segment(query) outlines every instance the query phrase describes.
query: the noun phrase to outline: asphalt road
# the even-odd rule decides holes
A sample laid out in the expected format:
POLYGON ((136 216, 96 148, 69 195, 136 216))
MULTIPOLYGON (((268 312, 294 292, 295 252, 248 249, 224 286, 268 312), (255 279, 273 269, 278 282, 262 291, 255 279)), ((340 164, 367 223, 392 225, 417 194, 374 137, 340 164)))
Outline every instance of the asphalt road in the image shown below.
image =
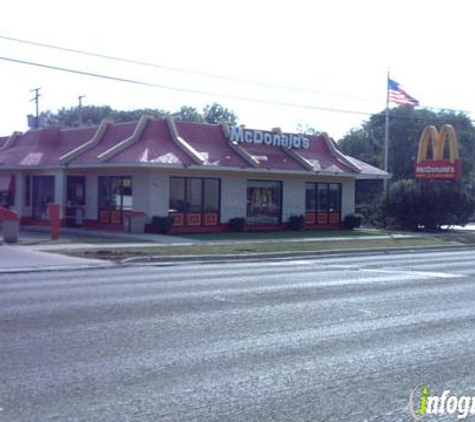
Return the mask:
MULTIPOLYGON (((410 389, 425 383, 432 389, 448 388, 457 393, 475 395, 475 251, 456 251, 247 263, 118 268, 0 275, 0 421, 221 421, 410 421, 407 405, 410 389)), ((426 420, 457 420, 453 416, 426 420)))

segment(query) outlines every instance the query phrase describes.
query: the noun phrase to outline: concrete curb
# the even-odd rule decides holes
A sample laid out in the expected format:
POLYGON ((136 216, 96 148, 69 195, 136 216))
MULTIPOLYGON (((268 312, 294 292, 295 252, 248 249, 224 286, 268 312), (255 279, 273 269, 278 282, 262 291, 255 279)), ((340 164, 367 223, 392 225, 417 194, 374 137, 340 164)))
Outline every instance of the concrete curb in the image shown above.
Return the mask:
POLYGON ((120 264, 139 265, 149 264, 152 265, 160 264, 167 265, 174 265, 190 263, 205 263, 258 261, 277 260, 301 258, 343 257, 347 256, 371 254, 389 254, 403 252, 426 252, 468 250, 475 249, 475 245, 464 245, 454 244, 454 246, 441 245, 427 246, 414 246, 387 248, 375 248, 353 249, 292 252, 249 253, 243 254, 226 254, 204 255, 167 255, 163 256, 135 257, 129 258, 119 261, 120 264))
POLYGON ((0 275, 7 274, 23 274, 41 272, 61 272, 72 271, 85 270, 102 269, 113 268, 122 265, 116 262, 110 261, 104 261, 104 264, 86 264, 55 266, 37 266, 33 267, 11 268, 0 268, 0 275))

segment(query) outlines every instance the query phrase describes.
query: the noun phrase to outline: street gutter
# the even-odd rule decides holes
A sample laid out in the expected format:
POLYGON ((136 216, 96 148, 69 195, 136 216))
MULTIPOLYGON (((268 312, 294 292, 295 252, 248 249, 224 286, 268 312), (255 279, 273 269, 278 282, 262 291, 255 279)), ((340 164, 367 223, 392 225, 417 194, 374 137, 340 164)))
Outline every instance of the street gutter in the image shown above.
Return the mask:
POLYGON ((197 255, 161 255, 142 257, 135 257, 127 258, 117 262, 121 264, 134 265, 171 265, 205 263, 248 262, 276 260, 287 260, 301 258, 347 257, 357 255, 380 254, 393 254, 403 252, 419 252, 454 251, 475 250, 475 244, 466 245, 460 244, 455 244, 452 246, 445 245, 423 246, 389 247, 381 248, 345 249, 316 251, 286 252, 251 253, 235 254, 219 254, 197 255))

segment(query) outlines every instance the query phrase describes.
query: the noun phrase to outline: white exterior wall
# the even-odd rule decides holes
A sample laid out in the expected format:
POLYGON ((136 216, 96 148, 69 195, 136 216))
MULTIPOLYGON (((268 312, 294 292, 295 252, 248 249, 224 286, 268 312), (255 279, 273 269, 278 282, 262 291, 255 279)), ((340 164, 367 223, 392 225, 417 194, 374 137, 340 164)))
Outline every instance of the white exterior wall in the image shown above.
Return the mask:
POLYGON ((150 215, 150 176, 149 172, 143 172, 133 174, 132 184, 133 206, 133 211, 140 211, 150 215))
POLYGON ((24 194, 25 185, 24 181, 25 177, 22 173, 16 171, 15 176, 15 196, 14 200, 15 206, 11 207, 13 211, 17 212, 21 216, 25 216, 24 209, 24 202, 25 192, 24 194))
POLYGON ((221 180, 221 223, 226 224, 231 218, 240 217, 246 218, 247 187, 247 178, 237 178, 223 177, 221 180))
POLYGON ((62 219, 66 216, 64 215, 65 211, 64 209, 66 202, 66 193, 67 195, 66 186, 66 175, 62 172, 54 172, 52 175, 55 177, 54 202, 59 205, 60 209, 60 219, 62 219))
POLYGON ((351 180, 345 180, 342 184, 342 208, 341 215, 342 221, 345 216, 349 214, 354 213, 355 209, 355 179, 351 180))
POLYGON ((282 222, 284 223, 288 221, 290 216, 295 215, 305 215, 305 181, 301 180, 288 179, 283 181, 282 222))
MULTIPOLYGON (((149 218, 156 216, 164 216, 168 215, 169 205, 169 175, 160 173, 151 173, 148 180, 149 198, 148 209, 144 210, 149 218)), ((135 202, 134 207, 135 209, 135 202)))

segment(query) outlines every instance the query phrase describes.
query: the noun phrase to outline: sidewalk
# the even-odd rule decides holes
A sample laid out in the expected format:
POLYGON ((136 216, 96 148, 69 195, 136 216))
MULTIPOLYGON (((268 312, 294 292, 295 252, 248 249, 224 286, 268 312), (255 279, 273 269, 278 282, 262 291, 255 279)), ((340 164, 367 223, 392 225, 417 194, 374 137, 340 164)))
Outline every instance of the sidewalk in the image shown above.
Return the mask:
POLYGON ((114 265, 112 262, 103 260, 79 258, 31 250, 27 247, 17 246, 10 246, 4 244, 0 246, 0 273, 23 272, 42 270, 75 269, 95 267, 105 267, 114 265))
MULTIPOLYGON (((71 237, 76 239, 84 238, 84 245, 94 244, 86 242, 88 238, 101 239, 124 239, 129 244, 129 242, 142 243, 148 246, 155 243, 167 245, 174 244, 190 244, 201 243, 199 240, 189 239, 177 236, 143 233, 130 233, 119 231, 108 231, 93 229, 82 229, 68 228, 61 228, 61 237, 71 237)), ((20 240, 26 240, 30 239, 34 240, 49 239, 49 227, 27 226, 23 226, 20 233, 20 240)))

